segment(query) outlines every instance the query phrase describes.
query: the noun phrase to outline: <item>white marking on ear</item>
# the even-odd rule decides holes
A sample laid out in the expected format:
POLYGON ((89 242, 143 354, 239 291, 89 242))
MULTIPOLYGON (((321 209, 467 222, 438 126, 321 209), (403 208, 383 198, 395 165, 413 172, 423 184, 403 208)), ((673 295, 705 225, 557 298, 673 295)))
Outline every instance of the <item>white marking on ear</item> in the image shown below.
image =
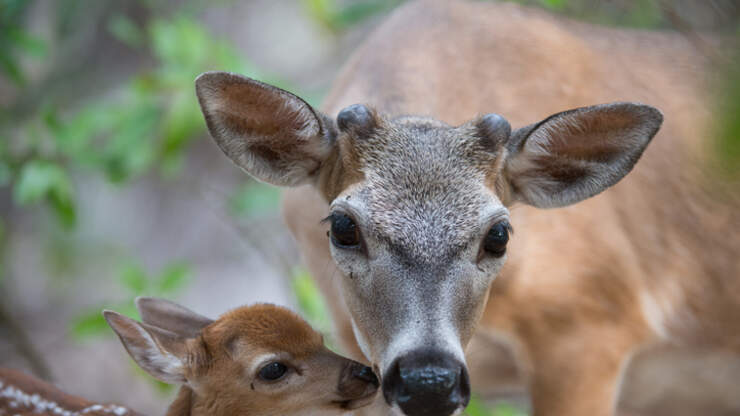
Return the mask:
POLYGON ((146 348, 141 348, 134 345, 129 345, 132 354, 141 357, 143 362, 148 362, 152 369, 156 371, 159 379, 167 383, 178 384, 183 382, 183 372, 184 366, 181 360, 171 353, 160 347, 151 335, 139 325, 133 326, 147 344, 146 348))

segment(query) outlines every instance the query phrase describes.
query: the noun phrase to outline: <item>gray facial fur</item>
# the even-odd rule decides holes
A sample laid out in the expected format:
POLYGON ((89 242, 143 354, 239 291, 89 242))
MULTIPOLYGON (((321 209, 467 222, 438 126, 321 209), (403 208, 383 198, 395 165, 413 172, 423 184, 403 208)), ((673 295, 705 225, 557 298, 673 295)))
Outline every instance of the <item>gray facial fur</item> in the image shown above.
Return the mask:
POLYGON ((453 128, 430 118, 404 117, 383 123, 369 136, 351 138, 359 156, 364 180, 348 188, 332 202, 332 212, 340 212, 354 218, 362 236, 365 251, 332 247, 333 255, 345 277, 342 282, 345 298, 351 310, 362 312, 353 314, 353 324, 365 354, 383 370, 396 356, 413 349, 434 346, 464 361, 463 349, 478 318, 489 284, 503 263, 504 257, 479 256, 481 241, 494 223, 506 220, 509 213, 493 192, 483 184, 502 149, 491 148, 475 138, 476 130, 470 125, 453 128))

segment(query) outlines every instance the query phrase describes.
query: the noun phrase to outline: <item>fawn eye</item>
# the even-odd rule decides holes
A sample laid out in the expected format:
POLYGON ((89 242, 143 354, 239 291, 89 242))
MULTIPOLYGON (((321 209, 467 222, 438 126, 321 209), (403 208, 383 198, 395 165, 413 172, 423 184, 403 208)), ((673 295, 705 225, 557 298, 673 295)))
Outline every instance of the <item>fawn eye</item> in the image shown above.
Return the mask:
POLYGON ((331 224, 331 230, 330 235, 332 243, 339 248, 357 248, 360 244, 360 239, 359 230, 355 222, 348 215, 340 213, 335 213, 330 216, 331 224))
POLYGON ((507 222, 503 221, 492 226, 485 238, 483 244, 483 249, 488 253, 497 257, 500 257, 504 255, 506 251, 506 246, 509 239, 509 232, 511 227, 507 222))
POLYGON ((262 380, 269 381, 275 381, 283 377, 287 371, 287 367, 283 364, 278 362, 272 362, 263 367, 259 372, 259 376, 262 380))

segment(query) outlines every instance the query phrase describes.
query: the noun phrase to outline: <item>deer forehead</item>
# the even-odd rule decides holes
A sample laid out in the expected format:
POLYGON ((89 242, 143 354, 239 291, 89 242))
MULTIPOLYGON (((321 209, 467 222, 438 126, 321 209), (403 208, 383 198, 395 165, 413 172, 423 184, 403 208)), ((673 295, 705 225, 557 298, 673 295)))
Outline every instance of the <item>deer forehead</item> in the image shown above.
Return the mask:
POLYGON ((421 256, 443 256, 464 247, 481 226, 482 219, 493 209, 503 207, 489 186, 495 162, 502 149, 488 149, 470 126, 453 128, 433 119, 407 117, 386 124, 367 137, 352 138, 362 174, 363 180, 347 189, 335 202, 345 202, 356 207, 367 223, 368 232, 409 254, 421 256))
POLYGON ((246 355, 250 359, 267 352, 280 353, 285 353, 298 358, 311 354, 323 347, 323 337, 296 314, 284 308, 266 304, 238 308, 227 313, 206 329, 204 336, 209 344, 215 344, 226 348, 229 354, 236 352, 246 355))

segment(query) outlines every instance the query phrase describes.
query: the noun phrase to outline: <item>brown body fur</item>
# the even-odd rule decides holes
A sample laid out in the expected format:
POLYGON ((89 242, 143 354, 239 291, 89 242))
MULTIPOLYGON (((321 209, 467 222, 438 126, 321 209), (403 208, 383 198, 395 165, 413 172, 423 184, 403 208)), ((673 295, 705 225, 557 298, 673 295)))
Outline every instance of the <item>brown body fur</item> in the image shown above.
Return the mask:
MULTIPOLYGON (((712 179, 702 168, 708 147, 708 79, 701 55, 681 35, 609 29, 557 19, 545 13, 509 4, 442 2, 418 2, 406 6, 384 24, 351 59, 323 108, 329 115, 352 103, 367 103, 389 115, 416 114, 432 116, 454 125, 469 119, 471 115, 492 110, 506 116, 516 128, 563 109, 611 101, 642 101, 662 109, 666 122, 631 174, 607 192, 571 207, 545 211, 517 204, 510 212, 516 233, 510 244, 508 262, 493 285, 479 331, 497 331, 510 339, 526 373, 536 415, 606 415, 612 413, 620 375, 630 355, 641 346, 660 339, 689 344, 701 343, 737 350, 740 345, 740 277, 740 204, 737 198, 709 185, 712 179)), ((340 293, 332 277, 336 272, 320 219, 328 213, 327 202, 311 187, 288 190, 285 201, 285 218, 301 246, 308 265, 329 302, 343 341, 355 358, 361 358, 340 293)))

